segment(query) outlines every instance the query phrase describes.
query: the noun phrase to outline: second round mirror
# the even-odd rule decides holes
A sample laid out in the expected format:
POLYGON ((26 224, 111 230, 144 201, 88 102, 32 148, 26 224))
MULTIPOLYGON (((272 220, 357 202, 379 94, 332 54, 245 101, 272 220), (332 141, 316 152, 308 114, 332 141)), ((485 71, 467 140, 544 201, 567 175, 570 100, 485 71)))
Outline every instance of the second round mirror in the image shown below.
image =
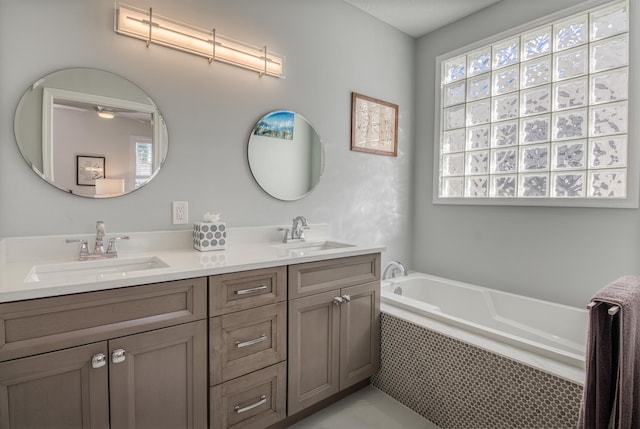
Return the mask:
POLYGON ((319 182, 323 172, 324 156, 323 149, 320 137, 314 128, 305 117, 295 112, 284 110, 278 110, 267 114, 259 120, 253 129, 248 144, 248 160, 251 171, 256 181, 263 190, 275 198, 286 201, 292 201, 302 198, 312 191, 319 182))

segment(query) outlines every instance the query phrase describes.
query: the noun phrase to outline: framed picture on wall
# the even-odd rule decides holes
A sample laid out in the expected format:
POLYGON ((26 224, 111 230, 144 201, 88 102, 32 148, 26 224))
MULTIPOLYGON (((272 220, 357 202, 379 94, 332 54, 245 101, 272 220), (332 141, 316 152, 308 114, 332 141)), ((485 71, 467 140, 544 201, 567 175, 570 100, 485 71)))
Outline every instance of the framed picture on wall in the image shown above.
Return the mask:
POLYGON ((105 157, 93 156, 85 156, 77 155, 77 185, 86 186, 95 186, 96 179, 100 179, 105 177, 105 157))
POLYGON ((387 102, 353 92, 352 97, 351 150, 391 156, 397 156, 398 105, 387 102))

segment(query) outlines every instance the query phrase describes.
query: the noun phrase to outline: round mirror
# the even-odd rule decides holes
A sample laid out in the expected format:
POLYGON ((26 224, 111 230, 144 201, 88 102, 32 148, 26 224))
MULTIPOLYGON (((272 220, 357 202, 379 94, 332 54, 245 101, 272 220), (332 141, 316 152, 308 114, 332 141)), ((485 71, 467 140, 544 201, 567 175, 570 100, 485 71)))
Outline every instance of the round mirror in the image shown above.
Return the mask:
POLYGON ((50 184, 68 193, 90 198, 108 198, 129 193, 149 182, 157 173, 165 160, 168 148, 168 135, 165 123, 156 105, 140 88, 120 76, 101 70, 82 68, 75 68, 58 71, 44 77, 30 86, 19 102, 14 121, 14 130, 19 150, 31 169, 50 184))
POLYGON ((251 171, 258 184, 265 192, 278 199, 288 201, 298 200, 309 194, 319 182, 323 172, 324 162, 324 156, 322 144, 318 133, 305 117, 294 112, 282 110, 269 113, 260 119, 253 129, 248 144, 248 160, 251 171))

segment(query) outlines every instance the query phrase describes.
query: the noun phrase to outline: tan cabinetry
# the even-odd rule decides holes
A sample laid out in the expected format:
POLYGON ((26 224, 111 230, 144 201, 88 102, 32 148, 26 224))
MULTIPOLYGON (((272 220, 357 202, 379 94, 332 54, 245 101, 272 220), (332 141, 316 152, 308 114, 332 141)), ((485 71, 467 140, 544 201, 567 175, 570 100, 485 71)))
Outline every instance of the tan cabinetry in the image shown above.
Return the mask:
POLYGON ((12 303, 0 304, 0 413, 0 428, 36 427, 46 428, 114 428, 157 427, 190 428, 206 426, 207 417, 206 304, 206 279, 195 279, 12 303))
POLYGON ((210 360, 210 405, 211 427, 217 429, 236 428, 251 429, 266 428, 286 417, 286 374, 287 340, 286 325, 287 315, 286 292, 286 266, 210 277, 210 306, 212 317, 209 322, 210 332, 209 356, 210 360))
POLYGON ((377 369, 379 357, 379 293, 380 255, 376 254, 289 266, 289 296, 288 414, 292 415, 307 407, 373 375, 377 369))

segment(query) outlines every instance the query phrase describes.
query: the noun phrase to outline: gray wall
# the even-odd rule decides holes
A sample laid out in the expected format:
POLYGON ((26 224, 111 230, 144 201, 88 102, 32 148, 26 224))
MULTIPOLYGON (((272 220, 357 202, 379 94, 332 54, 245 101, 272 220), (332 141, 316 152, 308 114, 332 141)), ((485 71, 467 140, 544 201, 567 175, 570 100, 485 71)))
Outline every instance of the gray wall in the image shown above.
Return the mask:
MULTIPOLYGON (((577 306, 584 306, 595 291, 622 275, 638 273, 640 269, 640 214, 637 209, 614 209, 432 205, 434 135, 435 60, 437 56, 565 8, 585 2, 574 0, 504 0, 489 8, 421 38, 417 43, 416 134, 414 167, 415 229, 412 258, 414 269, 458 280, 577 306)), ((636 50, 631 53, 631 61, 637 64, 636 50)))
POLYGON ((208 211, 221 213, 230 226, 251 226, 289 223, 295 215, 305 215, 311 223, 330 222, 335 237, 388 245, 387 256, 409 261, 411 216, 411 160, 413 152, 415 41, 340 0, 183 0, 128 0, 127 3, 203 28, 214 27, 221 34, 286 55, 286 79, 276 79, 226 65, 156 45, 146 48, 143 42, 113 32, 113 0, 0 0, 0 237, 31 235, 86 233, 94 230, 97 218, 105 221, 108 232, 166 230, 190 227, 171 225, 170 207, 173 200, 188 201, 191 223, 208 211), (127 196, 106 200, 94 200, 68 195, 48 185, 27 168, 15 144, 13 125, 14 110, 26 88, 44 75, 68 67, 100 68, 120 75, 137 84, 154 99, 166 119, 170 142, 168 160, 155 180, 143 188, 127 196), (255 183, 248 168, 246 144, 255 122, 267 112, 285 108, 301 113, 313 123, 325 144, 326 168, 318 188, 299 202, 280 202, 268 196, 255 183), (351 91, 400 104, 399 156, 395 158, 350 151, 351 91))

